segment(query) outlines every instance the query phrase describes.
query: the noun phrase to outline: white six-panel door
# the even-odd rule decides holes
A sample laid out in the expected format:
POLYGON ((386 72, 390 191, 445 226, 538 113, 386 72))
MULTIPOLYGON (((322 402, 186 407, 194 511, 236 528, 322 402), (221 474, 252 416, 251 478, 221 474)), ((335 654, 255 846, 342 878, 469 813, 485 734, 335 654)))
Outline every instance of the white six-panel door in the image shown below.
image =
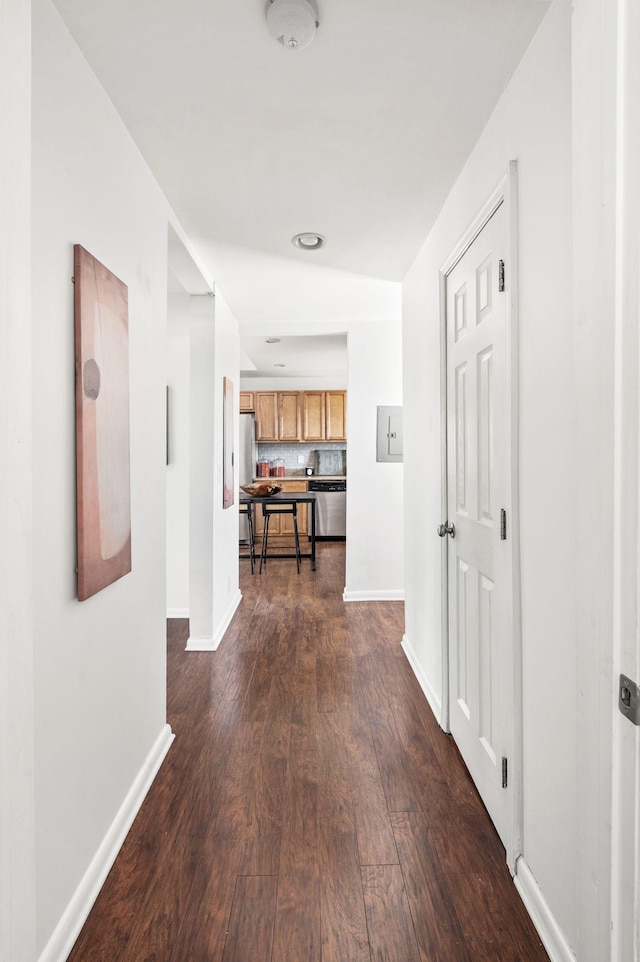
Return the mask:
POLYGON ((501 539, 501 511, 506 505, 509 470, 507 436, 509 403, 508 322, 507 298, 500 288, 500 261, 504 261, 507 235, 505 205, 501 204, 446 278, 448 488, 448 522, 456 527, 454 537, 448 537, 450 729, 500 836, 508 847, 510 792, 507 767, 507 787, 503 787, 503 758, 508 759, 509 729, 508 670, 512 640, 510 620, 510 558, 506 541, 501 539))

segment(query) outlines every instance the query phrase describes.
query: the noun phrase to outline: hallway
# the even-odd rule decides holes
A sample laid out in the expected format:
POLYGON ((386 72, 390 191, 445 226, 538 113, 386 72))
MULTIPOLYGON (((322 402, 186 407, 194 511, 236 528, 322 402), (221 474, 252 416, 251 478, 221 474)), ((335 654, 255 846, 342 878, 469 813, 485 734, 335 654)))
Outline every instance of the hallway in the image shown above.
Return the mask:
POLYGON ((499 842, 451 739, 439 730, 402 651, 403 607, 401 603, 343 604, 344 544, 320 545, 316 574, 305 564, 299 577, 292 562, 270 562, 263 576, 250 576, 248 561, 241 561, 242 603, 217 653, 185 653, 187 621, 169 621, 168 678, 169 721, 177 736, 71 955, 70 962, 473 962, 545 962, 547 956, 512 884, 499 842))

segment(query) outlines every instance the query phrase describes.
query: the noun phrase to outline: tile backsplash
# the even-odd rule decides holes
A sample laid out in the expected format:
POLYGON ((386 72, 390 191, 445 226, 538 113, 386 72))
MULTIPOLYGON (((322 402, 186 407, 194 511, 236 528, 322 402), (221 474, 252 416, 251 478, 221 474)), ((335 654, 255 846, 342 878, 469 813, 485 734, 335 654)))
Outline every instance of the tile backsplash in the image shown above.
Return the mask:
POLYGON ((270 443, 257 443, 257 460, 273 461, 279 458, 283 461, 287 472, 299 471, 303 474, 305 467, 314 467, 314 459, 313 452, 318 449, 325 451, 346 451, 346 445, 338 443, 323 443, 319 445, 315 443, 286 444, 270 443), (298 457, 303 456, 303 463, 299 463, 298 457))

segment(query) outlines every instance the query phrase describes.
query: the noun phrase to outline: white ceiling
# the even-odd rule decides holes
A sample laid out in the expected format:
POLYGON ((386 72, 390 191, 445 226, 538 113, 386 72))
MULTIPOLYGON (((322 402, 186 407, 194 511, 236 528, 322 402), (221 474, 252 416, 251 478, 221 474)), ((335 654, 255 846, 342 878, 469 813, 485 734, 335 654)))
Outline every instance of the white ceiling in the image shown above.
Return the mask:
POLYGON ((305 50, 283 50, 267 32, 264 0, 55 0, 57 7, 140 148, 190 238, 242 326, 282 319, 301 323, 370 314, 372 304, 379 319, 400 313, 396 286, 415 257, 458 174, 549 4, 528 0, 319 0, 320 26, 313 44, 305 50), (326 249, 312 253, 295 250, 290 239, 300 231, 317 231, 327 237, 326 249))
POLYGON ((342 376, 346 378, 347 372, 347 334, 342 334, 329 335, 283 336, 274 343, 270 343, 265 336, 243 336, 242 341, 242 349, 253 364, 243 366, 241 372, 244 378, 302 377, 342 376))

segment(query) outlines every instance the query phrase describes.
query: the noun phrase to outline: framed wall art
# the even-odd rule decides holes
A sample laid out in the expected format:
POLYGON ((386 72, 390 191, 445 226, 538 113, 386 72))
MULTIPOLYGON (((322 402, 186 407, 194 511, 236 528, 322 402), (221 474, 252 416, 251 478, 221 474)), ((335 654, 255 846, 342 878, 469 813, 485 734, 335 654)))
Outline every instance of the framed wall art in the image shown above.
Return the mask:
POLYGON ((74 245, 76 393, 76 432, 78 599, 83 601, 131 571, 129 379, 128 291, 126 285, 82 247, 74 245))

